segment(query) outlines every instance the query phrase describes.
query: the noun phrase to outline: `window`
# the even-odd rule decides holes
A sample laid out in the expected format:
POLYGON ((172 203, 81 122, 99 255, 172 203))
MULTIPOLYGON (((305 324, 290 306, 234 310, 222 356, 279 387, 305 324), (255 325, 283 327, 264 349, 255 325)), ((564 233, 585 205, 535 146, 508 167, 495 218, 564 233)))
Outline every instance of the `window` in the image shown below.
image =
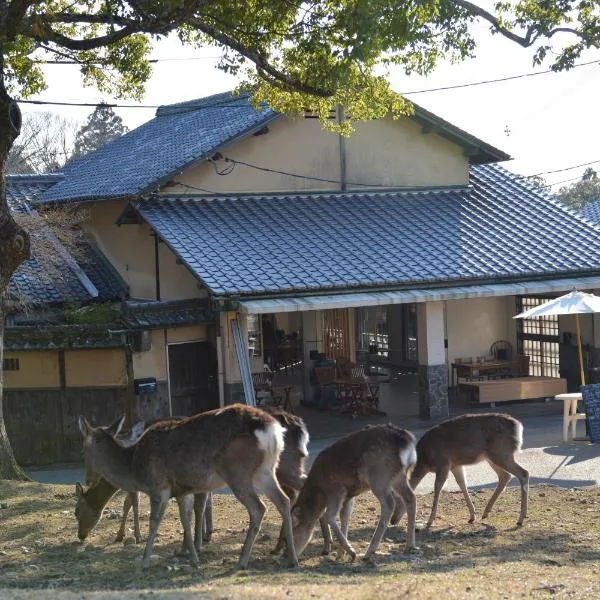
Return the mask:
POLYGON ((384 358, 388 357, 389 340, 388 329, 388 312, 387 307, 374 307, 372 308, 359 308, 355 310, 356 320, 357 350, 384 358))
POLYGON ((260 357, 262 354, 262 345, 260 325, 261 323, 260 315, 256 314, 249 314, 247 318, 248 332, 248 337, 249 357, 260 357))
MULTIPOLYGON (((549 316, 526 319, 519 319, 517 323, 517 340, 519 353, 530 357, 529 374, 535 376, 559 377, 559 336, 558 315, 549 316)), ((517 312, 519 313, 549 301, 547 297, 532 297, 528 296, 517 298, 517 312)))
POLYGON ((6 371, 16 371, 20 370, 19 358, 4 358, 3 361, 3 370, 6 371))
POLYGON ((323 327, 325 354, 327 359, 333 360, 344 359, 350 360, 349 339, 349 314, 347 309, 332 309, 323 311, 323 327))

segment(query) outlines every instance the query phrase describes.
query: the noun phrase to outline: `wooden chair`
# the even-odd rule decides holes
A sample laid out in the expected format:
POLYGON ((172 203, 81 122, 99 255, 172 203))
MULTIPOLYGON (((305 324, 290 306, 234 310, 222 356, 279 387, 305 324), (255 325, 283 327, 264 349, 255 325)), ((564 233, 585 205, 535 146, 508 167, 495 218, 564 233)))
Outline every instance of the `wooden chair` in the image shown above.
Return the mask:
POLYGON ((266 395, 271 398, 272 401, 275 401, 275 397, 273 391, 272 383, 274 375, 272 371, 260 371, 262 372, 252 373, 252 378, 254 390, 256 398, 256 402, 258 406, 261 404, 261 397, 259 397, 258 392, 266 392, 266 395))
POLYGON ((322 366, 320 367, 315 367, 314 372, 316 385, 319 395, 319 404, 323 405, 326 403, 325 399, 337 400, 337 394, 336 371, 336 366, 322 366))
POLYGON ((493 343, 490 348, 490 353, 494 358, 494 359, 499 361, 504 360, 508 360, 512 359, 513 353, 513 348, 511 343, 505 340, 498 340, 493 343))

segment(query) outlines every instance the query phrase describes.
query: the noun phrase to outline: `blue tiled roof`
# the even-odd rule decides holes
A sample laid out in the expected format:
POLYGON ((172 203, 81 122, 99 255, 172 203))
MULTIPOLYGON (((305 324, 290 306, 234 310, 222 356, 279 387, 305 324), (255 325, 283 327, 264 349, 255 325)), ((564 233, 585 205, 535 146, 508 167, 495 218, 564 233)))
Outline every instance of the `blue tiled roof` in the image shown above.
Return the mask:
POLYGON ((299 194, 251 196, 156 198, 139 202, 139 213, 213 294, 232 295, 278 294, 324 290, 342 290, 475 281, 590 272, 600 268, 600 234, 595 227, 522 178, 496 165, 472 167, 470 186, 463 189, 299 194))
MULTIPOLYGON (((32 256, 20 266, 11 279, 9 286, 9 294, 15 301, 33 304, 59 304, 90 301, 94 297, 91 292, 95 286, 98 291, 97 299, 108 300, 124 298, 126 286, 105 260, 93 255, 93 247, 85 245, 82 249, 82 264, 78 265, 65 249, 55 240, 57 251, 50 265, 48 260, 39 256, 35 245, 32 246, 32 256), (93 283, 91 288, 86 277, 93 283), (80 272, 80 266, 84 267, 84 272, 80 272)), ((7 200, 12 211, 26 214, 44 191, 63 179, 63 175, 8 175, 6 179, 7 200)))
POLYGON ((245 135, 278 116, 268 108, 261 112, 251 106, 246 95, 234 97, 229 92, 206 98, 159 108, 155 118, 79 160, 69 164, 63 170, 65 179, 44 193, 43 202, 60 202, 131 197, 145 192, 165 183, 172 177, 190 165, 214 154, 214 149, 245 135))
POLYGON ((585 206, 579 211, 579 215, 596 224, 600 224, 600 199, 598 199, 589 203, 585 206))

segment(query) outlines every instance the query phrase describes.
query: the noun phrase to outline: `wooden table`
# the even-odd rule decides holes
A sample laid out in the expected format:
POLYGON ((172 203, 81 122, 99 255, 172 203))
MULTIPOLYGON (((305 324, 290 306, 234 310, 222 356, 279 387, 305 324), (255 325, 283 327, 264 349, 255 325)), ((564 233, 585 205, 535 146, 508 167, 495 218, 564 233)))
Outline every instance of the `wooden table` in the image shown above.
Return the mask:
POLYGON ((464 362, 458 363, 452 363, 452 386, 456 387, 459 377, 463 377, 470 380, 475 380, 480 378, 485 375, 491 375, 507 371, 518 370, 521 368, 521 358, 502 361, 491 361, 480 363, 468 363, 464 362))
POLYGON ((567 379, 542 376, 527 376, 489 380, 471 381, 460 382, 459 388, 466 391, 470 391, 475 401, 482 403, 489 403, 493 406, 497 402, 543 398, 552 398, 567 391, 567 379))
POLYGON ((577 408, 578 402, 582 400, 582 393, 564 393, 553 396, 555 400, 562 400, 564 404, 563 409, 563 441, 566 442, 569 440, 569 426, 571 429, 571 438, 575 440, 576 434, 576 426, 578 420, 585 420, 586 416, 586 413, 577 413, 577 408))
POLYGON ((380 384, 390 380, 382 380, 378 377, 365 377, 361 378, 341 378, 335 380, 339 400, 345 404, 345 410, 353 415, 374 413, 384 414, 379 409, 379 404, 380 384))

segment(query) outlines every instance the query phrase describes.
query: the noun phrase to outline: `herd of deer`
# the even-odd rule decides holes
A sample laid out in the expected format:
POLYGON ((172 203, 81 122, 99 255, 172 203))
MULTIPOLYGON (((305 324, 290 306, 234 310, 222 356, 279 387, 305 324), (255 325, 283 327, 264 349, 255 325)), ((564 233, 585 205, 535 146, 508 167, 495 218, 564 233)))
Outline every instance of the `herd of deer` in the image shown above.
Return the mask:
POLYGON ((442 422, 428 430, 417 443, 412 433, 393 424, 368 426, 342 438, 318 454, 307 476, 305 466, 309 436, 303 419, 278 409, 264 410, 238 404, 188 417, 159 421, 147 427, 137 423, 127 434, 123 430, 124 418, 109 427, 93 427, 81 416, 79 420, 89 486, 85 491, 78 482, 76 513, 79 539, 84 540, 97 523, 107 502, 119 488, 128 492, 117 540, 123 540, 128 509, 133 506, 136 542, 141 540, 138 516, 138 491, 150 497, 150 525, 141 567, 149 568, 153 544, 170 497, 177 500, 184 535, 182 551, 189 553, 192 564, 197 565, 203 540, 203 521, 208 492, 227 485, 248 511, 250 522, 238 564, 245 568, 266 510, 258 492, 266 494, 282 516, 283 526, 274 553, 287 547, 287 560, 292 567, 309 542, 316 524, 319 520, 324 540, 323 554, 331 552, 333 534, 353 560, 357 554, 348 540, 348 525, 356 496, 370 489, 382 505, 379 522, 364 558, 373 557, 389 524, 396 524, 407 511, 406 552, 415 550, 416 497, 413 490, 428 472, 435 472, 434 500, 427 528, 435 520, 440 492, 451 470, 468 504, 471 523, 476 515, 466 487, 464 466, 487 460, 498 476, 498 484, 484 511, 485 519, 513 474, 521 484, 521 509, 517 525, 522 525, 527 513, 529 474, 514 459, 522 444, 523 424, 508 415, 494 413, 465 415, 442 422), (192 533, 192 512, 195 516, 195 529, 192 533))

